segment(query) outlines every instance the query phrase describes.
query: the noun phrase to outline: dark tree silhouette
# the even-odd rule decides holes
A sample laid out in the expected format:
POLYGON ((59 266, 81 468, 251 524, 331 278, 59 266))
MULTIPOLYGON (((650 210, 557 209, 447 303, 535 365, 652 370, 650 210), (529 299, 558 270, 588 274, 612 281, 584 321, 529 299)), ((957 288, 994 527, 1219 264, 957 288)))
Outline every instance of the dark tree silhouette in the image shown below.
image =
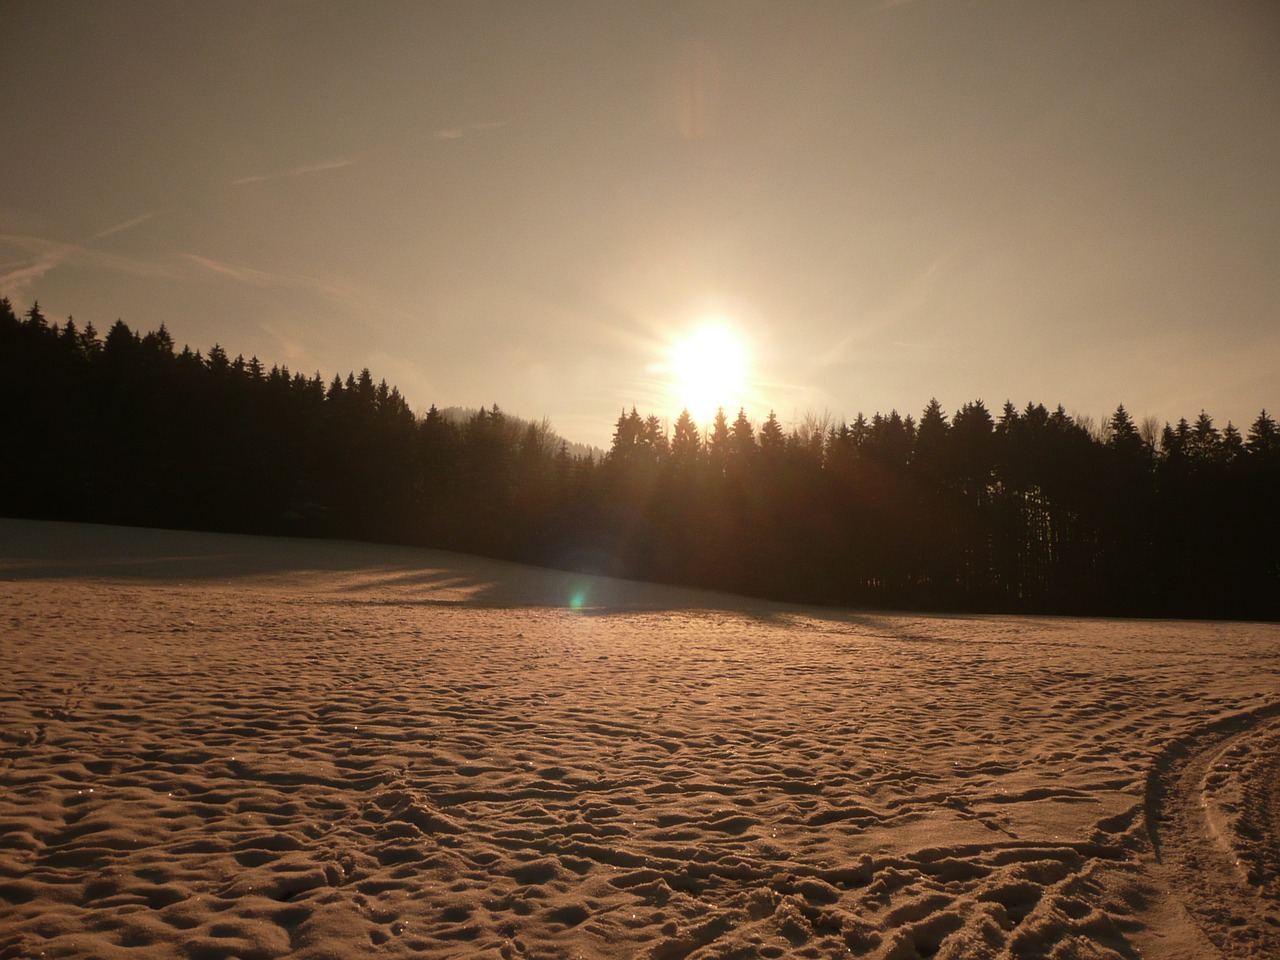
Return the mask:
POLYGON ((1005 402, 996 418, 980 400, 963 404, 950 418, 934 398, 916 420, 893 411, 840 423, 810 415, 786 431, 772 411, 757 428, 741 409, 732 422, 719 410, 704 438, 687 410, 678 417, 669 436, 660 418, 623 409, 604 462, 572 453, 545 421, 521 421, 497 407, 415 415, 397 389, 364 370, 326 380, 211 347, 207 354, 176 346, 166 327, 140 335, 118 319, 101 340, 92 324, 50 323, 36 303, 22 315, 0 298, 0 513, 7 515, 426 544, 530 562, 712 587, 799 601, 920 608, 1276 618, 1280 608, 1280 428, 1264 409, 1243 435, 1231 422, 1220 430, 1205 410, 1192 422, 1136 425, 1122 404, 1098 429, 1058 408, 1005 402))

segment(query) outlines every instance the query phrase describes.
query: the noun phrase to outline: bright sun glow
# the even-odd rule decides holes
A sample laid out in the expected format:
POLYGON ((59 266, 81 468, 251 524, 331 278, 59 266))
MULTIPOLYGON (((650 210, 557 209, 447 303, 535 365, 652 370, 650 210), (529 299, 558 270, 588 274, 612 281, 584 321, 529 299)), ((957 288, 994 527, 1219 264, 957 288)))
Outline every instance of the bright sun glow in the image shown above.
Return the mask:
POLYGON ((672 356, 673 388, 678 406, 687 408, 698 424, 703 425, 713 417, 717 407, 723 406, 731 420, 737 406, 743 403, 746 383, 746 352, 742 341, 729 327, 719 324, 708 324, 700 327, 687 337, 674 343, 672 356))

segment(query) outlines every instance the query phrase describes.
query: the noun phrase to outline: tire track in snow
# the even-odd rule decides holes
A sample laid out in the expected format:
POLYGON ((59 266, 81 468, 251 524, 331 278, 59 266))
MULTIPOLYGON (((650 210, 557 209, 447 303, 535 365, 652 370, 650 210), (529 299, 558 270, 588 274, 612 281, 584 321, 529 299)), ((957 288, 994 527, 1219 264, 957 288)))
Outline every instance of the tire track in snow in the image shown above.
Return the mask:
POLYGON ((1280 765, 1272 746, 1280 732, 1280 703, 1213 722, 1188 738, 1179 739, 1165 747, 1148 777, 1145 804, 1145 824, 1155 855, 1171 889, 1207 937, 1227 959, 1280 956, 1280 901, 1275 894, 1280 802, 1280 765))

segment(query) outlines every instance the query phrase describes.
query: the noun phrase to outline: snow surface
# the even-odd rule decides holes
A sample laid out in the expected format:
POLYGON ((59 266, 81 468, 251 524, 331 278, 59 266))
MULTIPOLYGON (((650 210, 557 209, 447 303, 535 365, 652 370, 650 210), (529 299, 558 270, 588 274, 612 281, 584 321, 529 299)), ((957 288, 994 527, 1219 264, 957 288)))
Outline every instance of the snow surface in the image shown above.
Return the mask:
POLYGON ((400 956, 538 958, 1021 957, 1118 958, 1280 957, 1280 625, 888 614, 805 608, 515 566, 439 552, 361 545, 0 520, 0 957, 232 958, 400 956))

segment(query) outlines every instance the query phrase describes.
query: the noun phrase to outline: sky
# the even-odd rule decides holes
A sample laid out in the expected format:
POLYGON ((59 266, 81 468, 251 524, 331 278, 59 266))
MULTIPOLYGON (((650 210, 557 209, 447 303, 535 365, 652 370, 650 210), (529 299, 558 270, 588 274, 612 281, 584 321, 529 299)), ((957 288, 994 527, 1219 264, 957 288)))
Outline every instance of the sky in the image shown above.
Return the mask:
POLYGON ((0 290, 21 313, 37 300, 47 318, 148 331, 164 323, 178 342, 330 377, 366 367, 399 388, 414 408, 490 405, 551 424, 570 440, 606 446, 623 407, 675 419, 692 350, 719 343, 741 360, 741 375, 709 370, 732 414, 740 404, 757 423, 773 408, 786 426, 809 414, 916 413, 934 396, 949 414, 966 401, 1040 403, 1104 421, 1121 402, 1135 419, 1210 416, 1245 429, 1263 407, 1280 411, 1280 4, 1226 0, 923 0, 824 2, 428 2, 0 0, 0 131, 0 290))

